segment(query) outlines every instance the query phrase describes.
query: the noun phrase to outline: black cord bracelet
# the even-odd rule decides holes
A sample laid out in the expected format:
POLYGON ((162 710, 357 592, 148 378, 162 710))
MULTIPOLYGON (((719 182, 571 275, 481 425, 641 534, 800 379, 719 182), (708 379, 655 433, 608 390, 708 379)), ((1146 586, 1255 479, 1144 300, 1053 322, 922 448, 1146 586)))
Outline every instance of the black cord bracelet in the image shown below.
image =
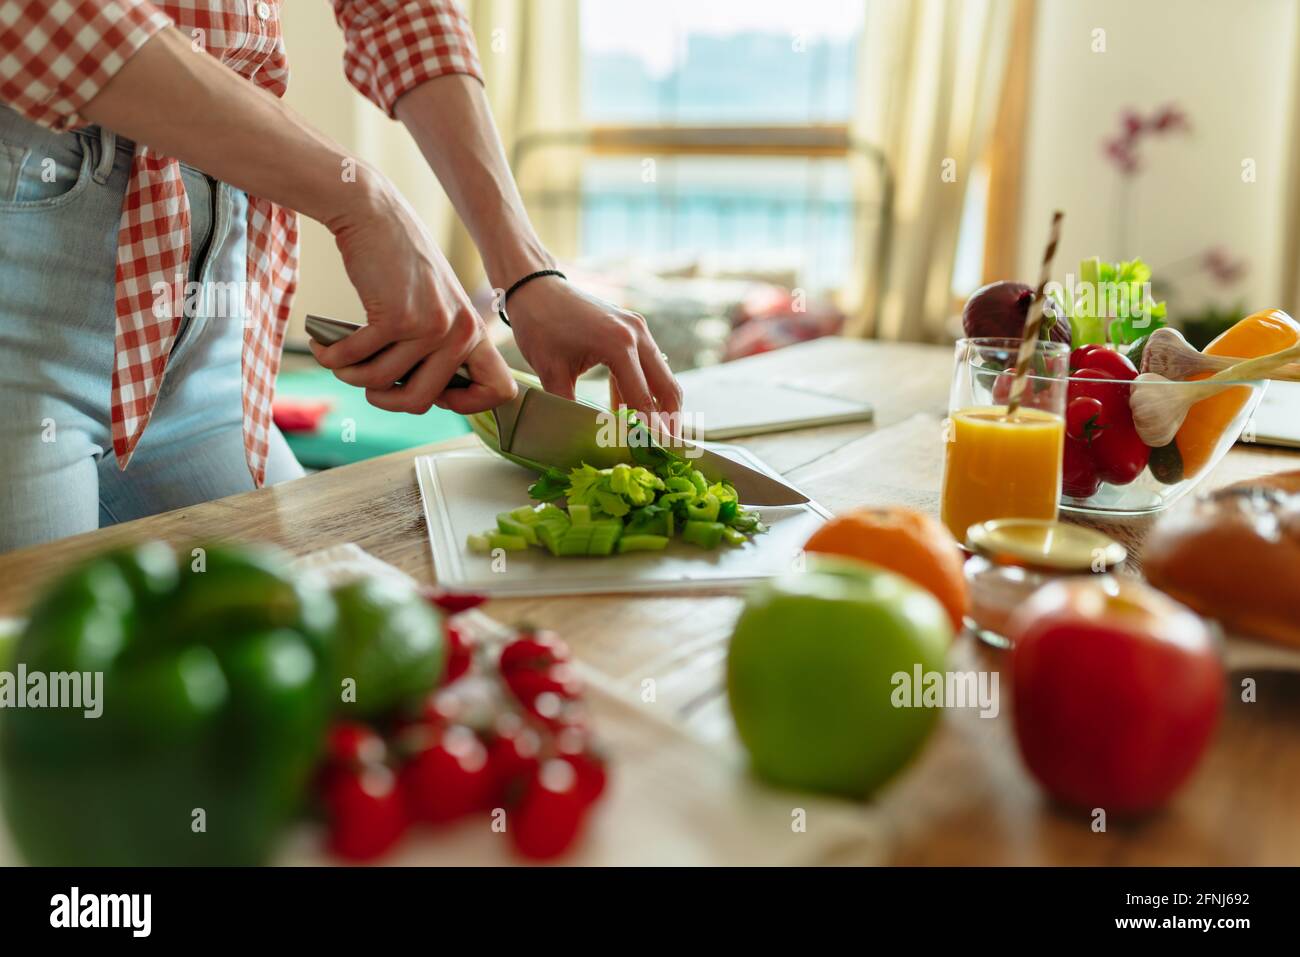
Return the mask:
POLYGON ((555 276, 567 281, 567 276, 557 269, 544 269, 526 275, 517 281, 506 290, 502 297, 498 313, 500 318, 509 328, 511 324, 507 316, 506 307, 509 297, 526 284, 536 279, 549 276, 555 276))

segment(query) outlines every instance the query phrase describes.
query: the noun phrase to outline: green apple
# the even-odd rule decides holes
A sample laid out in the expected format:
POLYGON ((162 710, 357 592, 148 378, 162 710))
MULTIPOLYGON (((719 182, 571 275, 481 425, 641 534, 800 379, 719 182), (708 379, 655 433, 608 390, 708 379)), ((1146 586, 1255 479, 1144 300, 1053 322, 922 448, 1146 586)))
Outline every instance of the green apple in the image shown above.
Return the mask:
POLYGON ((773 784, 861 798, 872 793, 917 754, 939 716, 936 708, 894 707, 895 674, 942 671, 953 632, 948 615, 931 593, 889 571, 857 560, 809 555, 805 569, 765 583, 750 594, 731 639, 727 668, 729 702, 739 735, 749 754, 754 772, 773 784))

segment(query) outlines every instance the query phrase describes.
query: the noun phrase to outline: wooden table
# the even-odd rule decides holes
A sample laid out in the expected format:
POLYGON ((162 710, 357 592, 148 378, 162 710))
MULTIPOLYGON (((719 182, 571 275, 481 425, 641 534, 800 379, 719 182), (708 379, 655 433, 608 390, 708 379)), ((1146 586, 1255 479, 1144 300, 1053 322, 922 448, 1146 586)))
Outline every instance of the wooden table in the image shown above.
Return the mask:
MULTIPOLYGON (((917 762, 865 810, 882 821, 889 861, 916 864, 1300 864, 1300 828, 1295 827, 1295 795, 1300 792, 1300 674, 1255 672, 1259 701, 1246 705, 1230 694, 1226 717, 1207 760, 1170 808, 1139 823, 1112 822, 1107 833, 1093 833, 1089 818, 1045 800, 1019 763, 1006 709, 994 720, 981 719, 972 711, 946 711, 940 730, 917 762)), ((952 351, 942 347, 825 339, 721 367, 712 374, 780 381, 875 404, 876 422, 756 437, 742 443, 833 511, 861 504, 892 502, 937 511, 941 422, 945 409, 952 351)), ((39 584, 80 558, 124 542, 158 538, 182 546, 207 540, 270 541, 298 554, 351 541, 425 582, 434 578, 411 458, 427 447, 329 471, 287 485, 229 498, 0 556, 0 615, 18 614, 39 584)), ((614 596, 496 601, 486 611, 507 623, 530 622, 560 630, 579 658, 634 695, 645 678, 655 678, 659 704, 694 735, 729 748, 736 747, 720 684, 726 641, 740 604, 734 595, 627 597, 614 596)), ((1300 465, 1300 455, 1238 445, 1206 481, 1207 487, 1300 465)), ((954 669, 998 669, 1002 658, 963 635, 953 650, 954 669)), ((1150 523, 1103 526, 1137 551, 1150 523)))

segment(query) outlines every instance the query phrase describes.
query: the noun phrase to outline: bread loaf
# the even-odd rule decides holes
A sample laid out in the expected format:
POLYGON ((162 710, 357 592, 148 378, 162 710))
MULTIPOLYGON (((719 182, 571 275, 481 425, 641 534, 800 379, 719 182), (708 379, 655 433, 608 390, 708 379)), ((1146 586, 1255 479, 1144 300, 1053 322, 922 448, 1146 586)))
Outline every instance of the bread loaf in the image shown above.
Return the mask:
POLYGON ((1179 510, 1158 523, 1148 539, 1143 556, 1143 571, 1151 584, 1204 615, 1219 620, 1231 633, 1262 638, 1300 648, 1300 470, 1260 478, 1228 486, 1201 497, 1191 509, 1179 510))

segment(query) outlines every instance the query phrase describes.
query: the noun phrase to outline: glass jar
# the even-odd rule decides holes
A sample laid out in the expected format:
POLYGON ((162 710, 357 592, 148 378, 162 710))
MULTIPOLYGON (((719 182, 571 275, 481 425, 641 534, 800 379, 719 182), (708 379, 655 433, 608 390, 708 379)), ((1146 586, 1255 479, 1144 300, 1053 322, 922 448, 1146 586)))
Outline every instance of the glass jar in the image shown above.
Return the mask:
POLYGON ((1012 644, 1006 636, 1006 625, 1013 611, 1041 586, 1057 580, 1080 575, 1105 578, 1128 557, 1125 547, 1097 530, 1054 520, 1034 519, 999 519, 972 525, 968 531, 966 546, 972 554, 964 566, 970 597, 970 610, 965 624, 979 639, 992 646, 1005 649, 1012 644))

